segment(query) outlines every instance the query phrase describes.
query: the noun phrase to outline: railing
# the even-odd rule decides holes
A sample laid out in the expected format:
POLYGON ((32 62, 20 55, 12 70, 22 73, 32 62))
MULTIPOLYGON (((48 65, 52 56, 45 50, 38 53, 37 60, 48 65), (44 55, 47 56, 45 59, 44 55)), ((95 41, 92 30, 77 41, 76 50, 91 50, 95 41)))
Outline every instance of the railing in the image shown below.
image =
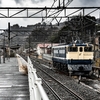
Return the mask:
POLYGON ((33 65, 29 57, 28 58, 28 66, 27 64, 28 68, 28 78, 29 82, 30 96, 30 100, 49 100, 47 95, 44 90, 41 84, 42 84, 42 80, 41 79, 37 77, 36 71, 37 70, 33 68, 33 65))
MULTIPOLYGON (((30 96, 30 100, 49 100, 49 99, 45 91, 44 92, 44 88, 42 86, 42 82, 41 78, 38 78, 36 73, 36 69, 33 68, 33 65, 29 57, 28 58, 27 66, 28 74, 29 88, 30 96)), ((22 60, 22 57, 21 56, 17 54, 17 56, 16 54, 17 58, 21 58, 22 60)))

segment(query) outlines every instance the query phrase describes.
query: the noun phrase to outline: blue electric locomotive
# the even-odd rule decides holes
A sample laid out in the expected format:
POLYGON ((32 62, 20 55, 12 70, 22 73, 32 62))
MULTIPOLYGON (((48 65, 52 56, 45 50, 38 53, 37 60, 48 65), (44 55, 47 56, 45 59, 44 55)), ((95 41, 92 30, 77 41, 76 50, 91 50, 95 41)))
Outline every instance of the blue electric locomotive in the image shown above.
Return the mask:
POLYGON ((66 45, 60 45, 52 47, 53 55, 52 59, 53 63, 53 67, 58 68, 56 69, 62 70, 67 72, 71 75, 90 75, 88 74, 92 71, 93 57, 93 46, 92 44, 84 43, 76 41, 76 42, 66 45))

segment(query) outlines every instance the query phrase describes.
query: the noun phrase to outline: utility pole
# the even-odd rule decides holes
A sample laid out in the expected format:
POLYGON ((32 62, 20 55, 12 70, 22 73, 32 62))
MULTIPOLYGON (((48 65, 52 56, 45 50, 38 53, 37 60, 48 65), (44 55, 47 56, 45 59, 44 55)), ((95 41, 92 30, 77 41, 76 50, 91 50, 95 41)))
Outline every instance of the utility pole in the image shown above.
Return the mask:
POLYGON ((10 21, 8 24, 8 51, 9 49, 8 55, 10 61, 10 21))
POLYGON ((29 58, 30 56, 30 47, 31 39, 30 41, 31 37, 30 39, 30 33, 29 36, 29 58))
POLYGON ((5 63, 5 32, 4 34, 3 45, 3 63, 5 63))

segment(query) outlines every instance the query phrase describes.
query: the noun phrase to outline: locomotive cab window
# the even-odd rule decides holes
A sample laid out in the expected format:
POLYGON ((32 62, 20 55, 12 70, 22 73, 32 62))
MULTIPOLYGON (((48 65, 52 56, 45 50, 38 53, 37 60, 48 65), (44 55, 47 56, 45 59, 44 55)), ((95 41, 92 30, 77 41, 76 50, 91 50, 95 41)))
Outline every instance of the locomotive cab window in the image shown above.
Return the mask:
POLYGON ((90 52, 91 51, 92 53, 92 47, 84 47, 84 51, 86 52, 90 52))
POLYGON ((82 46, 81 48, 80 46, 79 51, 82 52, 83 50, 82 46))
POLYGON ((70 52, 77 52, 78 50, 78 48, 76 47, 69 47, 68 50, 70 52))
POLYGON ((53 55, 54 56, 58 57, 59 55, 59 53, 57 52, 59 52, 57 48, 54 48, 53 55))
POLYGON ((59 48, 59 57, 65 57, 65 48, 63 47, 64 48, 59 48))

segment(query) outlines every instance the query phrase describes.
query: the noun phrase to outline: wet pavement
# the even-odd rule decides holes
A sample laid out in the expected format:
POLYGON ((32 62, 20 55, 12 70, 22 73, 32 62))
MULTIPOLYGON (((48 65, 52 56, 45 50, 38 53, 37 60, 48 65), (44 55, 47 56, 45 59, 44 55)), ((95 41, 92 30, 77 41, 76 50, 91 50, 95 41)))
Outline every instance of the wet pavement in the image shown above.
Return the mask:
POLYGON ((10 58, 10 61, 6 59, 4 64, 2 60, 0 66, 0 100, 29 100, 29 93, 28 80, 28 76, 24 74, 21 74, 19 71, 17 60, 17 58, 10 58))

